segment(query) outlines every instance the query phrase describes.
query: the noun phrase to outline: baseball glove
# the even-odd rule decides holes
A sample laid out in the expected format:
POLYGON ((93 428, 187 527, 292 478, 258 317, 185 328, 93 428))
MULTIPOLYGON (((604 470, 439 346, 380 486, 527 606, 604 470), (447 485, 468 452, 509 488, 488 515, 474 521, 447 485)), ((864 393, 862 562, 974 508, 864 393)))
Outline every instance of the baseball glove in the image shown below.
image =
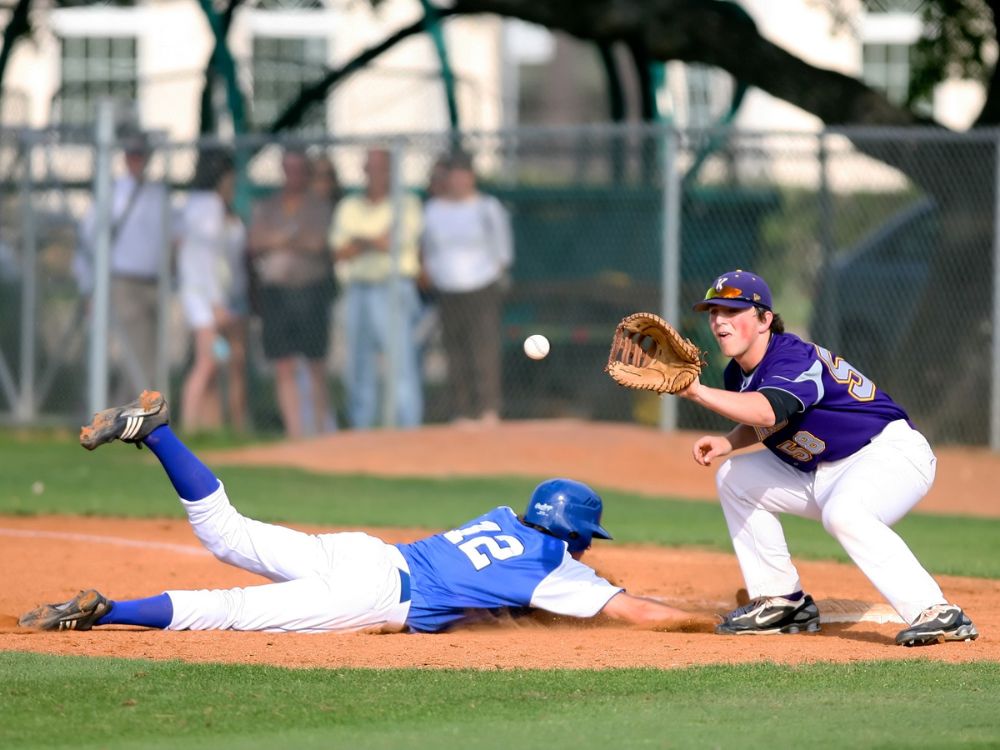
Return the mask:
POLYGON ((668 323, 657 315, 649 313, 635 313, 624 318, 616 328, 607 365, 605 371, 619 384, 633 389, 648 390, 660 393, 676 393, 690 386, 699 375, 705 363, 702 352, 693 342, 682 336, 668 323))

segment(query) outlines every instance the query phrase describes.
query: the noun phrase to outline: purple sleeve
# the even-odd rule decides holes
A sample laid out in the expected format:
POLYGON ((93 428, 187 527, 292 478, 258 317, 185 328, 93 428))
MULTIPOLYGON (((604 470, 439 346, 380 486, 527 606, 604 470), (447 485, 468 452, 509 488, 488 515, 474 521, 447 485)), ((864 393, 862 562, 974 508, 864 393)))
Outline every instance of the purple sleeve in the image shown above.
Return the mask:
POLYGON ((823 366, 818 357, 795 356, 791 352, 792 356, 780 356, 766 363, 766 367, 760 372, 755 384, 755 390, 762 391, 768 389, 774 389, 786 392, 795 398, 801 405, 800 411, 804 411, 819 402, 824 396, 823 373, 823 366))

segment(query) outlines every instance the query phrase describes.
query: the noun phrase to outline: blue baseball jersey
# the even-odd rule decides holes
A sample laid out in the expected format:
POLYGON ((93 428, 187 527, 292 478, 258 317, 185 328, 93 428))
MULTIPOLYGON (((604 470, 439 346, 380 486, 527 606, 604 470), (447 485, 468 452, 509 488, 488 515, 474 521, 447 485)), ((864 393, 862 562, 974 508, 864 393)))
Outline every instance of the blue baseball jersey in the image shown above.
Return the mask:
POLYGON ((411 543, 397 545, 408 563, 411 577, 411 603, 407 623, 409 629, 420 632, 437 632, 485 610, 533 607, 564 615, 587 617, 597 614, 613 596, 622 590, 600 577, 589 567, 572 558, 565 542, 522 523, 511 508, 502 505, 458 528, 411 543))
POLYGON ((783 461, 802 471, 813 471, 819 463, 845 458, 865 446, 891 422, 908 419, 906 412, 867 377, 846 361, 820 346, 786 333, 772 335, 763 359, 752 373, 744 374, 735 360, 730 362, 724 374, 726 390, 743 392, 776 389, 790 394, 798 401, 799 410, 788 419, 770 428, 755 428, 764 445, 783 461))

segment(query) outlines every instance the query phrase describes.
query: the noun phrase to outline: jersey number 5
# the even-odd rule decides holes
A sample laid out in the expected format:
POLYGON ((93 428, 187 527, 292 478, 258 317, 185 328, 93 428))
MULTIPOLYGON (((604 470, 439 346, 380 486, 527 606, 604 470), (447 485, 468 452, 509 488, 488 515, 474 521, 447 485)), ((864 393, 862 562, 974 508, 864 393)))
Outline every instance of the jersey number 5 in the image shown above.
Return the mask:
POLYGON ((497 523, 490 521, 485 521, 465 528, 452 530, 443 535, 445 539, 454 544, 468 557, 477 571, 489 566, 495 560, 501 561, 524 554, 524 546, 515 536, 500 534, 493 536, 480 535, 467 540, 465 538, 483 532, 498 532, 502 529, 497 523))
POLYGON ((833 355, 830 351, 818 345, 814 345, 818 355, 827 368, 832 378, 840 384, 845 385, 850 396, 858 401, 867 402, 872 401, 876 394, 876 387, 873 382, 849 363, 838 356, 833 355))

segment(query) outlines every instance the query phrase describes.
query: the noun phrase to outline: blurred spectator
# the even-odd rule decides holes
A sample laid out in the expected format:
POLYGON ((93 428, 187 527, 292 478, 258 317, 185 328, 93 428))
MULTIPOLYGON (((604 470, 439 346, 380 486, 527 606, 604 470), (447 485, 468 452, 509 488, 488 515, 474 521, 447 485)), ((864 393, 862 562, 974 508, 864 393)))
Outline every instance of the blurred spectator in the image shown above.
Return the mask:
MULTIPOLYGON (((127 400, 138 389, 153 387, 156 368, 157 323, 159 312, 157 284, 164 252, 167 248, 171 231, 166 186, 160 182, 147 180, 145 173, 151 150, 147 137, 142 132, 129 132, 122 137, 126 173, 113 182, 111 198, 110 291, 111 332, 117 343, 121 369, 114 375, 111 398, 127 400)), ((85 214, 80 227, 80 240, 74 266, 81 292, 88 297, 94 290, 94 261, 98 228, 98 219, 95 205, 85 214)))
POLYGON ((183 388, 181 417, 186 430, 214 429, 221 426, 221 396, 217 375, 222 364, 227 365, 229 418, 234 429, 243 432, 246 422, 246 321, 249 311, 246 256, 246 233, 244 225, 232 208, 235 189, 235 170, 232 156, 220 148, 206 148, 200 154, 182 216, 181 239, 178 260, 181 303, 194 337, 194 359, 183 388))
POLYGON ((312 159, 312 173, 311 188, 314 193, 333 207, 338 204, 344 193, 336 168, 330 158, 325 154, 320 154, 312 159))
POLYGON ((378 414, 378 354, 390 362, 390 347, 394 347, 396 370, 390 373, 383 367, 383 376, 394 384, 395 414, 389 416, 396 427, 413 427, 421 424, 423 408, 422 384, 414 330, 419 312, 416 278, 419 267, 418 245, 421 228, 421 204, 415 196, 408 194, 403 197, 402 216, 395 217, 390 195, 390 153, 380 148, 368 151, 365 168, 368 183, 364 194, 345 197, 338 206, 331 230, 331 241, 345 298, 345 332, 347 356, 346 382, 351 423, 355 428, 366 429, 375 425, 378 414), (394 220, 399 221, 398 267, 394 268, 391 232, 394 220))
MULTIPOLYGON (((343 197, 344 193, 336 168, 328 156, 323 153, 311 159, 311 175, 310 190, 319 199, 324 202, 331 217, 337 205, 343 197)), ((332 253, 327 236, 329 232, 324 232, 325 245, 324 258, 326 262, 326 274, 330 289, 331 299, 335 294, 336 280, 332 253)))
MULTIPOLYGON (((336 168, 328 155, 322 151, 311 157, 311 176, 310 189, 318 197, 329 204, 330 214, 343 196, 343 190, 336 168)), ((303 415, 304 424, 309 425, 315 408, 312 395, 313 387, 307 366, 301 360, 296 367, 296 380, 301 398, 300 409, 303 415)), ((334 273, 332 254, 328 244, 324 256, 327 260, 327 278, 330 285, 330 298, 336 297, 336 281, 334 273)), ((333 406, 329 405, 323 419, 321 432, 332 432, 338 429, 337 420, 333 406)), ((306 434, 311 432, 308 428, 306 434)))
POLYGON ((295 373, 297 356, 305 357, 309 372, 313 405, 310 433, 322 431, 329 401, 325 373, 325 360, 328 347, 332 295, 325 233, 330 222, 330 205, 310 191, 310 165, 304 151, 289 149, 283 155, 284 185, 277 194, 255 205, 249 235, 249 249, 257 285, 257 300, 262 326, 264 353, 274 364, 278 403, 286 434, 296 439, 305 433, 295 373))
POLYGON ((442 196, 447 192, 447 184, 450 156, 444 155, 436 159, 431 169, 426 190, 426 200, 442 196))
POLYGON ((426 279, 435 292, 439 308, 453 402, 453 419, 464 422, 478 420, 484 424, 494 424, 499 420, 501 401, 501 309, 506 277, 514 259, 509 215, 498 199, 479 192, 471 160, 466 154, 455 154, 449 162, 445 193, 428 201, 425 208, 423 242, 423 266, 426 279))

